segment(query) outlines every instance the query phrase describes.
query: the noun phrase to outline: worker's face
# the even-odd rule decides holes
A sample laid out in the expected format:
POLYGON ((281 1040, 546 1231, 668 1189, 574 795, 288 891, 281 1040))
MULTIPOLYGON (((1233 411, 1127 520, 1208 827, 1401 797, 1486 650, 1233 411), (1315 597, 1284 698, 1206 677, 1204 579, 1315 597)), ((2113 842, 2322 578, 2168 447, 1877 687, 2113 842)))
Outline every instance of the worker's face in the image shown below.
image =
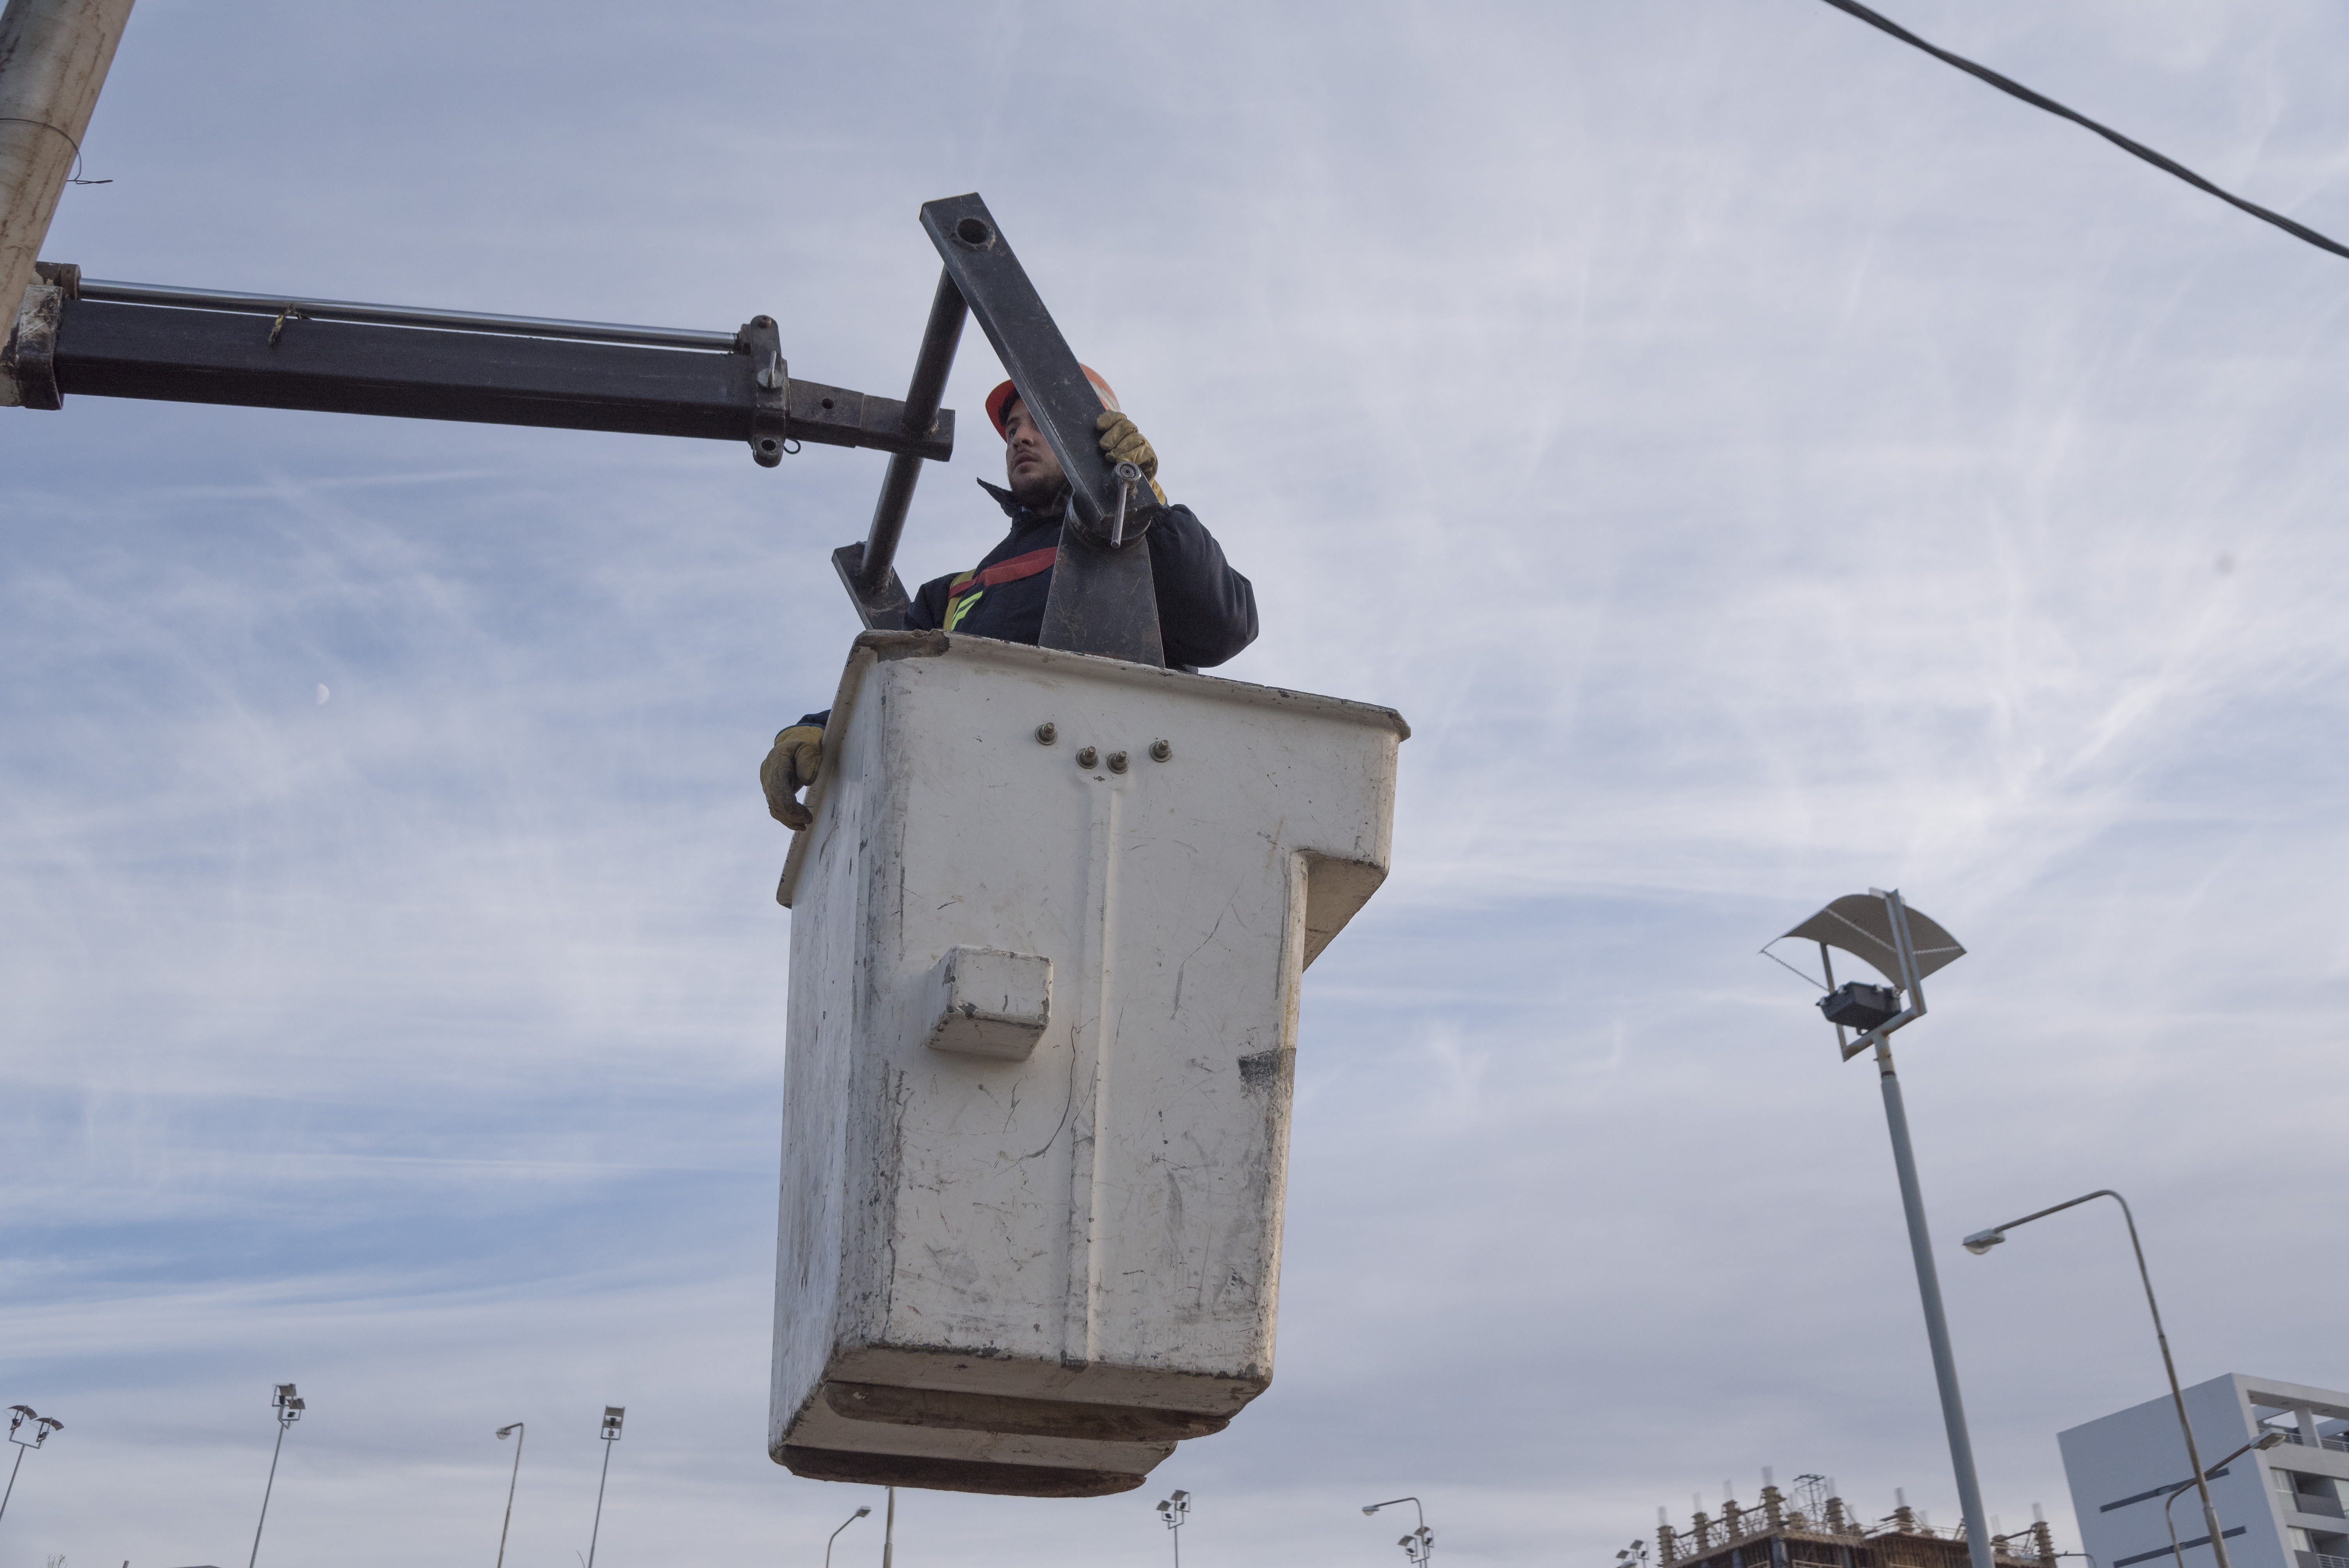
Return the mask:
POLYGON ((1020 401, 1014 399, 1005 412, 1007 484, 1015 498, 1030 506, 1040 506, 1050 501, 1061 487, 1064 478, 1060 463, 1020 401))

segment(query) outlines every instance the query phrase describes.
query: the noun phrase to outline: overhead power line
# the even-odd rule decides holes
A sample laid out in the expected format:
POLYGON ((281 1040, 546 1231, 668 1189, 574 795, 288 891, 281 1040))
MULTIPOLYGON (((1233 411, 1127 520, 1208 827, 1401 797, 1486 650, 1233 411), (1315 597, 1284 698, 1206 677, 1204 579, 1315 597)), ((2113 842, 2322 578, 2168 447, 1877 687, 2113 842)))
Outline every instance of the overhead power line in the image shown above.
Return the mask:
POLYGON ((2349 259, 2349 247, 2287 217, 2230 193, 2166 156, 1999 73, 1930 43, 1856 0, 1824 0, 1828 4, 1933 57, 2041 109, 2080 125, 2135 156, 2191 185, 2318 248, 2349 259))

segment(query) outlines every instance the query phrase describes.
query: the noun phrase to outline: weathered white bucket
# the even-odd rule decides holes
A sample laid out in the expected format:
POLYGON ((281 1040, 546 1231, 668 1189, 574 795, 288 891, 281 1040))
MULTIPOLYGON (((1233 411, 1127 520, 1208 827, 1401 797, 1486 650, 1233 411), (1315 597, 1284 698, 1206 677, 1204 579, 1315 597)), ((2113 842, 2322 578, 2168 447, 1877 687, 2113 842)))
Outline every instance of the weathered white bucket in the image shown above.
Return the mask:
POLYGON ((833 710, 812 829, 794 836, 778 899, 793 909, 771 1453, 805 1477, 1030 1495, 1095 1495, 1135 1487, 1179 1439, 1216 1431, 1270 1382, 1300 972, 1373 892, 1386 873, 1401 717, 1380 707, 986 639, 911 632, 858 637, 833 710))

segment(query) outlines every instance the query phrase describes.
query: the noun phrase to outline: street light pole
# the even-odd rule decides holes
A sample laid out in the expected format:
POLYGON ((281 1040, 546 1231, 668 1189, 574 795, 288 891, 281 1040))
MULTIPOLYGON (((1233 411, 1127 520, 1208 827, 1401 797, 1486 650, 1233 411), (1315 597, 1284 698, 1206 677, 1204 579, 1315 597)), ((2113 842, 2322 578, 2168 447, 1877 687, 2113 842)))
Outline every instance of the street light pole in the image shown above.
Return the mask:
POLYGON ((518 1477, 518 1470, 523 1441, 526 1437, 525 1423, 519 1421, 496 1430, 495 1437, 501 1440, 511 1435, 514 1435, 516 1443, 512 1474, 510 1480, 509 1498, 505 1511, 496 1567, 502 1568, 511 1522, 511 1516, 518 1477))
POLYGON ((860 1505, 851 1516, 828 1537, 824 1559, 825 1568, 829 1568, 833 1546, 839 1533, 858 1520, 869 1516, 871 1511, 869 1506, 860 1505))
MULTIPOLYGON (((2165 1522, 2172 1548, 2175 1568, 2183 1568, 2182 1551, 2177 1537, 2171 1508, 2176 1499, 2195 1483, 2191 1480, 2178 1483, 2170 1489, 2165 1500, 2165 1522)), ((2282 1433, 2271 1432, 2227 1455, 2210 1468, 2214 1471, 2222 1470, 2233 1460, 2254 1449, 2270 1449, 2286 1440, 2282 1433)), ((2214 1532, 2211 1539, 2214 1544, 2221 1538, 2214 1532)))
POLYGON ((39 1416, 28 1407, 22 1404, 10 1407, 9 1440, 18 1448, 5 1491, 0 1493, 0 1519, 4 1517, 25 1452, 29 1449, 39 1449, 52 1432, 62 1429, 63 1423, 56 1418, 39 1416), (34 1436, 29 1439, 18 1437, 16 1432, 28 1420, 34 1424, 34 1436))
POLYGON ((1177 1490, 1156 1506, 1156 1510, 1172 1536, 1174 1546, 1174 1568, 1180 1568, 1179 1532, 1190 1509, 1190 1494, 1185 1491, 1177 1490))
POLYGON ((625 1407, 605 1407, 600 1434, 606 1446, 603 1462, 590 1547, 585 1568, 593 1568, 600 1531, 600 1518, 613 1444, 620 1438, 625 1414, 625 1407))
POLYGON ((2192 1471, 2194 1487, 2198 1490, 2218 1568, 2230 1568, 2202 1465, 2147 1267, 2133 1215, 2125 1199, 2116 1190, 2099 1190, 1966 1237, 1963 1243, 1968 1251, 1981 1256, 2004 1241, 2006 1231, 2098 1198, 2110 1197, 2120 1205, 2127 1223, 2192 1471))
POLYGON ((1410 1563, 1423 1566, 1431 1559, 1433 1548, 1433 1532, 1426 1526, 1423 1504, 1417 1497, 1410 1496, 1365 1506, 1361 1510, 1365 1516, 1373 1515, 1382 1508, 1408 1501, 1413 1504, 1417 1518, 1417 1528, 1401 1539, 1398 1543, 1403 1547, 1410 1563))
POLYGON ((1961 1400, 1899 1083, 1888 1041, 1890 1034, 1926 1015, 1921 979, 1963 955, 1964 949, 1930 917, 1909 909, 1899 890, 1872 889, 1837 900, 1775 940, 1801 939, 1818 943, 1828 995, 1817 1004, 1836 1029, 1839 1050, 1845 1061, 1873 1044, 1929 1342, 1972 1568, 1993 1568, 1992 1545, 1961 1400), (1837 946, 1862 958, 1896 982, 1891 989, 1857 982, 1836 988, 1829 948, 1837 946), (1920 951, 1915 937, 1922 930, 1929 944, 1920 951), (1863 1031, 1847 1042, 1846 1026, 1863 1031))
POLYGON ((881 1568, 892 1568, 894 1541, 895 1486, 887 1487, 885 1521, 885 1544, 881 1568))
POLYGON ((1967 1536, 1971 1568, 1992 1568, 1992 1547, 1986 1529, 1980 1489, 1965 1418, 1899 1084, 1888 1042, 1879 1037, 1875 1045, 1875 1053, 1932 1360, 1967 1536))
POLYGON ((249 1558, 248 1568, 254 1568, 271 1497, 274 1491, 274 1478, 286 1432, 306 1408, 305 1401, 296 1396, 295 1384, 276 1385, 273 1405, 279 1429, 273 1452, 273 1459, 253 1547, 249 1558))

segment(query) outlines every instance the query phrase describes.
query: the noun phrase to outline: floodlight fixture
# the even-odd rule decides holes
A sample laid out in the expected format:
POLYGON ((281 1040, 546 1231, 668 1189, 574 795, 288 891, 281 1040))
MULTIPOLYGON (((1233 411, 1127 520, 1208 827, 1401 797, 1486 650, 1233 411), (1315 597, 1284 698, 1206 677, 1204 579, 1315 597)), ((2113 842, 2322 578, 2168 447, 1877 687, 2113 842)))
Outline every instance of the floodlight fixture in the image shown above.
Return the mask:
MULTIPOLYGON (((1993 1568, 1992 1536, 1987 1529, 1899 1084, 1889 1044, 1889 1037, 1926 1014, 1922 980, 1961 957, 1966 950, 1941 925, 1907 905, 1899 890, 1872 889, 1834 900, 1763 946, 1763 954, 1792 970, 1795 967, 1769 951, 1780 941, 1801 940, 1817 944, 1826 994, 1816 1004, 1834 1029, 1844 1061, 1873 1047, 1960 1502, 1971 1568, 1993 1568), (1855 980, 1837 986, 1831 962, 1833 950, 1841 950, 1875 968, 1890 985, 1855 980)), ((1970 1249, 1982 1236, 1967 1238, 1970 1249)))
POLYGON ((19 1404, 9 1407, 9 1440, 19 1448, 12 1465, 5 1490, 0 1491, 0 1518, 4 1518, 26 1451, 41 1448, 48 1436, 63 1428, 63 1422, 54 1418, 40 1416, 28 1406, 19 1404), (33 1426, 30 1437, 18 1436, 19 1431, 28 1422, 33 1426))
POLYGON ((1173 1541, 1174 1568, 1179 1568, 1179 1531, 1185 1521, 1190 1508, 1191 1495, 1186 1491, 1177 1490, 1157 1504, 1156 1509, 1173 1541))
POLYGON ((616 1440, 620 1438, 625 1417, 625 1407, 606 1407, 604 1411, 600 1436, 607 1442, 616 1440))
POLYGON ((1903 1011, 1897 989, 1854 980, 1829 993, 1818 1005, 1826 1019, 1836 1026, 1868 1031, 1889 1022, 1903 1011))
POLYGON ((1365 1515, 1374 1514, 1382 1508, 1408 1501, 1413 1504, 1417 1520, 1417 1528, 1399 1539, 1397 1544, 1402 1547, 1410 1563, 1414 1566, 1426 1563, 1432 1555, 1433 1533, 1425 1522, 1423 1507, 1416 1496, 1409 1496, 1366 1506, 1361 1510, 1365 1515))
POLYGON ((273 1410, 279 1428, 252 1551, 249 1556, 248 1568, 254 1568, 270 1501, 274 1491, 274 1480, 286 1432, 306 1408, 305 1402, 298 1396, 295 1384, 289 1382, 274 1386, 273 1410))
POLYGON ((1799 940, 1818 944, 1826 995, 1816 1004, 1829 1022, 1837 1026, 1838 1045, 1846 1060, 1920 1016, 1926 1010, 1920 981, 1964 954, 1965 950, 1939 923, 1907 906, 1897 890, 1873 890, 1836 899, 1765 945, 1764 954, 1780 941, 1799 940), (1836 985, 1830 950, 1842 950, 1875 968, 1891 983, 1888 987, 1859 980, 1836 985), (1846 1039, 1847 1029, 1859 1030, 1857 1038, 1846 1039))

